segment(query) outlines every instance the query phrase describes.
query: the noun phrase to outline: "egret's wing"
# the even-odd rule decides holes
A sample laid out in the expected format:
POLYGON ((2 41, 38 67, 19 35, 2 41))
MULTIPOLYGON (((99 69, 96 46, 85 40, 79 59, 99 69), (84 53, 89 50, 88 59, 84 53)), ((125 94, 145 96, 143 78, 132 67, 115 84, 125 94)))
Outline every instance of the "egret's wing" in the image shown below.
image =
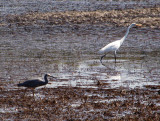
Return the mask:
POLYGON ((120 46, 120 41, 118 40, 119 41, 115 41, 110 43, 101 49, 100 50, 99 52, 102 53, 113 51, 117 50, 120 46))

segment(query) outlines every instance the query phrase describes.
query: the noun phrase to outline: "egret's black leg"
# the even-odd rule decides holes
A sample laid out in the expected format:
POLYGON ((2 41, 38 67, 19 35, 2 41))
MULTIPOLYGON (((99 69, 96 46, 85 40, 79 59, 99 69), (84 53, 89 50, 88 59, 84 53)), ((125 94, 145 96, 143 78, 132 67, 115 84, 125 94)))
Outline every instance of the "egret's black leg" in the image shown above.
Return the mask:
POLYGON ((114 54, 115 60, 115 64, 116 62, 116 50, 114 54))
POLYGON ((100 61, 103 66, 102 61, 103 57, 107 56, 105 55, 103 55, 100 60, 100 61))

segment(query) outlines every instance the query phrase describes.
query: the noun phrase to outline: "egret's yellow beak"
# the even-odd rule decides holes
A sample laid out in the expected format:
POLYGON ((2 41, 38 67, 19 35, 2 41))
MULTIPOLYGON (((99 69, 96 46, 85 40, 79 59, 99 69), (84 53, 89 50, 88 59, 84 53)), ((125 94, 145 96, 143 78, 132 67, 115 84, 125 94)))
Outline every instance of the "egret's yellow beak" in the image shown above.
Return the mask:
POLYGON ((141 27, 143 25, 141 24, 136 24, 136 26, 141 27))

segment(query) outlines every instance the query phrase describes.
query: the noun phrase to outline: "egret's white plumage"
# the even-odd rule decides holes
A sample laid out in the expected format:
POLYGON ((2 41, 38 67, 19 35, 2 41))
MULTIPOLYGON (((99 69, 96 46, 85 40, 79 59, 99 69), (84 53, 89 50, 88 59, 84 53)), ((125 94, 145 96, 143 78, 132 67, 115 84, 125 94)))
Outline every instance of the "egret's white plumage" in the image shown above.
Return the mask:
POLYGON ((121 44, 120 45, 120 40, 116 41, 110 43, 101 49, 100 50, 99 52, 103 54, 104 53, 117 50, 120 46, 121 44))
POLYGON ((108 51, 109 52, 114 52, 115 60, 116 63, 116 51, 119 49, 123 42, 126 38, 128 34, 131 27, 136 26, 141 26, 141 24, 132 23, 128 28, 126 33, 124 37, 122 39, 118 40, 117 40, 106 45, 106 46, 99 50, 99 53, 104 54, 101 58, 100 60, 102 64, 102 60, 104 56, 105 57, 108 51))

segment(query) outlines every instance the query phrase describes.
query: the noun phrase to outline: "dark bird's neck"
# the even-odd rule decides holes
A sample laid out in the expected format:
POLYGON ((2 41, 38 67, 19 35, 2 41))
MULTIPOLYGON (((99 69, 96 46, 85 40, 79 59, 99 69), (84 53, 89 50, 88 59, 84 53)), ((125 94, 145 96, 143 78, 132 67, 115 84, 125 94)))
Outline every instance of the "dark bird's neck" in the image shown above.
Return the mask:
POLYGON ((47 75, 45 75, 44 78, 45 82, 43 83, 47 84, 48 82, 47 75))

